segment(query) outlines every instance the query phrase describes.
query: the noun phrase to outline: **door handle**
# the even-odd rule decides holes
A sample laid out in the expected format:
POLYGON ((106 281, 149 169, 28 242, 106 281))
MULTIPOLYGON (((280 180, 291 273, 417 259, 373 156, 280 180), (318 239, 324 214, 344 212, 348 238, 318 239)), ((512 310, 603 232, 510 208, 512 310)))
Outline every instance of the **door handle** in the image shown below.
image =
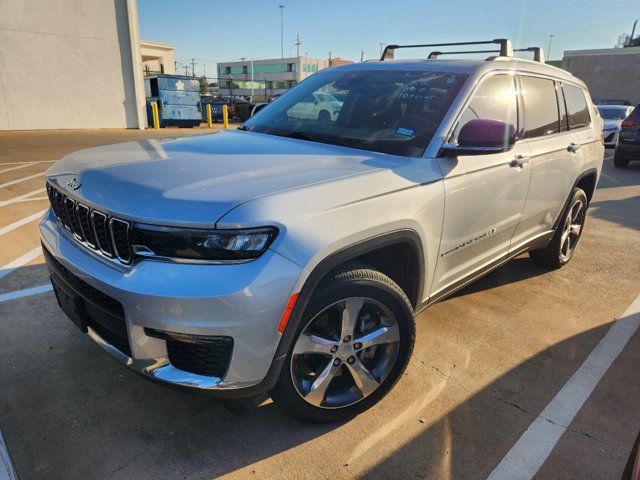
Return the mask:
POLYGON ((513 167, 522 167, 527 163, 530 161, 530 156, 517 155, 512 161, 511 159, 510 166, 513 167))
POLYGON ((581 147, 581 145, 571 142, 567 148, 567 151, 571 153, 576 153, 581 147))

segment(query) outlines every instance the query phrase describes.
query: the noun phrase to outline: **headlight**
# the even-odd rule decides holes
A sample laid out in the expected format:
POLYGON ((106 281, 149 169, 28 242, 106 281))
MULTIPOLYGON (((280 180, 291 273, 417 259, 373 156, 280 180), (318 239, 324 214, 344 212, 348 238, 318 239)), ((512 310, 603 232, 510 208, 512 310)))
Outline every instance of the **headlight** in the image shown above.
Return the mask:
POLYGON ((136 224, 131 231, 133 249, 136 254, 143 257, 159 257, 200 261, 245 261, 257 258, 264 253, 279 232, 275 227, 266 227, 237 230, 222 230, 188 229, 136 224))

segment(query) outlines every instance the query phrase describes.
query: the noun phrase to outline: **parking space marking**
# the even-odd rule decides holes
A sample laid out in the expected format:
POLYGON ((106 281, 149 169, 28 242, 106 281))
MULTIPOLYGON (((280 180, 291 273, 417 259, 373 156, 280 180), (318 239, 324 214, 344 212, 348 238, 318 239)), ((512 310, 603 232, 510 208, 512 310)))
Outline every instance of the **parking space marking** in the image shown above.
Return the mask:
POLYGON ((8 162, 0 162, 0 165, 16 165, 25 164, 30 163, 28 164, 47 163, 52 163, 58 161, 56 160, 31 160, 33 161, 28 161, 8 162))
POLYGON ((0 184, 0 188, 3 188, 19 183, 39 177, 45 175, 45 171, 40 173, 34 174, 29 176, 20 178, 3 184, 0 184))
POLYGON ((0 279, 34 259, 43 254, 40 245, 31 251, 7 264, 4 267, 0 268, 0 279))
POLYGON ((0 174, 24 168, 35 164, 35 162, 27 162, 29 163, 22 164, 8 168, 1 170, 0 169, 0 174))
POLYGON ((523 434, 490 475, 487 480, 531 480, 550 455, 558 441, 611 365, 640 326, 640 294, 620 318, 614 323, 606 334, 580 367, 523 434))
POLYGON ((29 216, 15 222, 4 227, 0 228, 0 236, 1 236, 36 220, 38 220, 47 212, 47 208, 43 210, 35 213, 29 216))
POLYGON ((9 455, 1 431, 0 433, 0 480, 18 480, 17 476, 9 455))
POLYGON ((3 294, 0 294, 0 303, 17 299, 22 298, 29 296, 36 295, 48 292, 52 290, 52 284, 45 284, 40 286, 19 290, 3 294))
POLYGON ((32 200, 29 197, 45 191, 45 188, 39 188, 39 189, 20 195, 10 199, 4 201, 0 201, 0 207, 3 207, 10 204, 18 202, 23 201, 26 199, 32 200))

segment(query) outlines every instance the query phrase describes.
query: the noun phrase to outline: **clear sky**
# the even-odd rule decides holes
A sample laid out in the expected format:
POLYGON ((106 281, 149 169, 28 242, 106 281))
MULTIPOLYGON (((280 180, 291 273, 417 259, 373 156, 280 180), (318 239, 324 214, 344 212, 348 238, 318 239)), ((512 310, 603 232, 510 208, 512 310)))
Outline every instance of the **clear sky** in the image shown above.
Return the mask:
POLYGON ((620 34, 631 33, 633 21, 640 16, 640 0, 404 0, 400 1, 330 0, 250 0, 234 1, 212 0, 138 0, 141 39, 177 45, 176 59, 183 64, 196 57, 196 74, 201 75, 206 67, 207 76, 215 76, 216 62, 238 60, 242 57, 259 59, 280 57, 280 5, 284 5, 284 56, 296 56, 296 33, 301 37, 300 54, 318 58, 339 57, 359 61, 362 49, 366 59, 379 57, 380 43, 436 43, 492 39, 504 37, 511 38, 515 47, 542 46, 546 52, 552 34, 551 59, 561 59, 564 50, 614 47, 620 34))

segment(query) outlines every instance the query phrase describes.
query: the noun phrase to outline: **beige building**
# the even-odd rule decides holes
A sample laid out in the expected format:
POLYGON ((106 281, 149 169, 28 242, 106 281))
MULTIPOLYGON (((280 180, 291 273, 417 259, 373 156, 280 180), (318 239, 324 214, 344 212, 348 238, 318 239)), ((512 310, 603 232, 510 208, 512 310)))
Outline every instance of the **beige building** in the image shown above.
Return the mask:
POLYGON ((582 80, 587 84, 594 101, 609 99, 619 99, 628 100, 635 105, 640 103, 640 47, 629 47, 627 48, 618 48, 565 51, 561 67, 582 80))
POLYGON ((175 74, 175 45, 165 44, 142 40, 140 44, 143 68, 146 75, 157 73, 171 74, 175 74))
POLYGON ((136 0, 65 0, 47 1, 25 0, 0 0, 0 130, 62 129, 85 128, 145 128, 146 119, 142 61, 139 41, 137 7, 136 0))

